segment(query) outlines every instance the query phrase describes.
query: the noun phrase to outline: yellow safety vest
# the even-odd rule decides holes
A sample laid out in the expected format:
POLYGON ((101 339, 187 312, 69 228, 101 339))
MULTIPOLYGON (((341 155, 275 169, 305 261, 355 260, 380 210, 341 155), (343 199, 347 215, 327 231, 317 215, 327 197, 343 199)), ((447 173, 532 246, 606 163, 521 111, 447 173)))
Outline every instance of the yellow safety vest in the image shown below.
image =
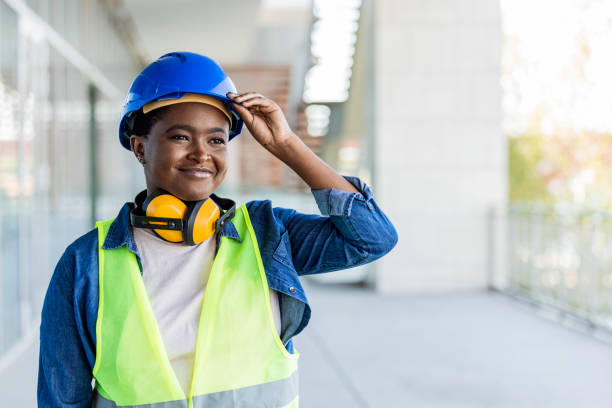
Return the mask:
POLYGON ((226 237, 222 237, 204 294, 195 349, 194 366, 189 394, 185 395, 170 364, 143 282, 136 256, 125 247, 109 250, 101 249, 113 220, 97 223, 99 246, 99 306, 96 330, 96 361, 93 370, 95 385, 94 407, 104 408, 129 406, 160 408, 211 408, 266 407, 291 408, 298 407, 297 353, 288 353, 277 334, 270 307, 269 290, 255 235, 246 207, 241 205, 232 220, 243 242, 226 237))

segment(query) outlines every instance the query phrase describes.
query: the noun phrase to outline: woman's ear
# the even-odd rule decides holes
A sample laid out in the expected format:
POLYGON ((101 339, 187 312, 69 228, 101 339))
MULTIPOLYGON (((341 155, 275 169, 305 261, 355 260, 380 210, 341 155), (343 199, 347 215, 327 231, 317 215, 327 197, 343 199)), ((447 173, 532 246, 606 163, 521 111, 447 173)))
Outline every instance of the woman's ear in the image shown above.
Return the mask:
POLYGON ((139 162, 142 164, 146 163, 144 156, 145 154, 145 150, 144 141, 145 137, 136 135, 130 135, 130 141, 131 149, 139 162))

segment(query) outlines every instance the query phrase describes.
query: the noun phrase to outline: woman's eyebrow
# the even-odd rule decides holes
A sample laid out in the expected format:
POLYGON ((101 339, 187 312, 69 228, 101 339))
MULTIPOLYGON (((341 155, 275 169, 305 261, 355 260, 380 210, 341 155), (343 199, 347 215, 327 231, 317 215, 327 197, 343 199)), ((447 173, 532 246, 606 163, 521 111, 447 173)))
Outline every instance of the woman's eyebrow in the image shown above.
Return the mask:
MULTIPOLYGON (((197 131, 198 130, 194 127, 186 124, 177 124, 168 128, 165 132, 167 133, 177 129, 184 130, 185 130, 192 133, 196 133, 197 131)), ((227 134, 228 133, 226 129, 219 127, 214 127, 206 129, 206 133, 208 134, 217 133, 219 132, 227 134)))
POLYGON ((166 130, 166 133, 170 132, 170 131, 179 129, 181 130, 185 130, 192 133, 196 132, 196 129, 192 126, 184 124, 177 124, 170 127, 166 130))
POLYGON ((228 132, 226 129, 218 127, 214 127, 207 129, 206 133, 207 132, 209 134, 216 133, 220 132, 221 133, 227 134, 228 132))

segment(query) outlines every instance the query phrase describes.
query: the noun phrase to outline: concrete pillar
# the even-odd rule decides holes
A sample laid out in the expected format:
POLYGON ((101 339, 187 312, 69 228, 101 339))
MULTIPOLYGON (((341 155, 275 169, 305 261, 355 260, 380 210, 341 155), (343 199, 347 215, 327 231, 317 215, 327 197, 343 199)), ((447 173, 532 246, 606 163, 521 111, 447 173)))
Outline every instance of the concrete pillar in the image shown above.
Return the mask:
POLYGON ((399 243, 394 251, 377 264, 376 287, 381 292, 424 292, 485 288, 487 283, 487 261, 488 241, 487 215, 490 209, 505 206, 507 187, 506 144, 501 132, 500 59, 500 5, 494 0, 376 0, 374 32, 376 44, 374 73, 376 94, 375 192, 384 209, 388 212, 399 232, 399 243))

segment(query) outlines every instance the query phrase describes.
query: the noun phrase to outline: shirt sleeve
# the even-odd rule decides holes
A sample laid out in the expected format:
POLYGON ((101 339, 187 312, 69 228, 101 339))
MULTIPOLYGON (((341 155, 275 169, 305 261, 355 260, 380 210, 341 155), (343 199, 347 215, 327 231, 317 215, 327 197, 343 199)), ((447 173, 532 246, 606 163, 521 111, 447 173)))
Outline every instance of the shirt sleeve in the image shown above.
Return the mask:
POLYGON ((387 217, 378 206, 369 187, 360 179, 352 177, 345 177, 360 193, 354 193, 333 189, 311 190, 322 216, 301 214, 291 210, 283 209, 275 214, 282 219, 287 231, 287 235, 290 242, 293 265, 300 275, 320 273, 343 269, 367 263, 379 258, 390 251, 398 241, 397 232, 387 217))
POLYGON ((91 384, 92 380, 92 374, 78 331, 75 317, 74 296, 74 258, 66 251, 57 265, 45 297, 42 313, 40 332, 40 343, 38 389, 38 407, 43 408, 83 408, 90 407, 93 393, 91 384))

